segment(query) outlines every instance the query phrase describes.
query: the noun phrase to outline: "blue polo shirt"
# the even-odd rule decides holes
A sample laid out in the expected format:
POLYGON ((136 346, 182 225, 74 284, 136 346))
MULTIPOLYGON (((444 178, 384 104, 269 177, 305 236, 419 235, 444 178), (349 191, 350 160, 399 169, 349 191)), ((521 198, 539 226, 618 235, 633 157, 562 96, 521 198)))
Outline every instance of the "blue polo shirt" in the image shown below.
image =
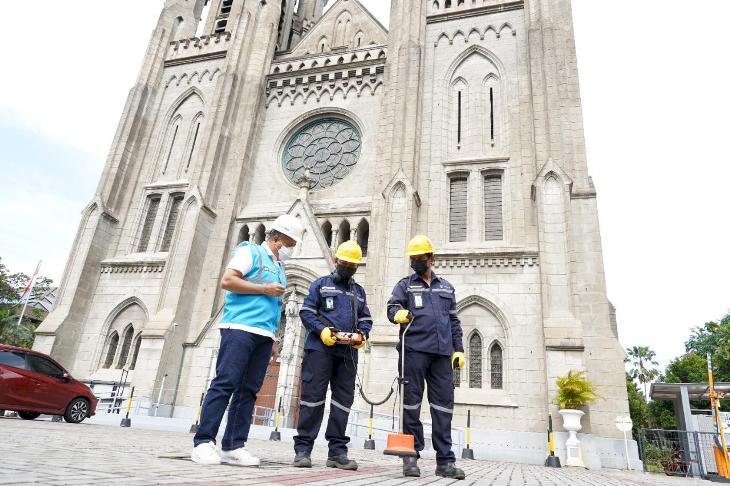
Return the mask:
POLYGON ((350 352, 347 345, 337 344, 331 347, 324 346, 320 338, 320 334, 323 329, 331 326, 342 332, 362 332, 367 339, 372 326, 372 318, 366 302, 365 290, 351 278, 348 282, 336 282, 333 273, 316 280, 310 285, 309 292, 300 310, 300 318, 305 328, 309 331, 305 343, 305 349, 338 353, 350 352))
MULTIPOLYGON (((415 318, 406 335, 405 348, 409 350, 450 356, 455 350, 463 352, 462 333, 461 324, 457 314, 454 287, 446 280, 432 273, 431 285, 427 284, 418 274, 414 273, 402 279, 396 284, 387 304, 387 318, 392 322, 397 311, 402 309, 409 310, 415 318)), ((401 326, 400 333, 401 338, 406 326, 401 326)), ((401 349, 400 342, 397 349, 401 349)))

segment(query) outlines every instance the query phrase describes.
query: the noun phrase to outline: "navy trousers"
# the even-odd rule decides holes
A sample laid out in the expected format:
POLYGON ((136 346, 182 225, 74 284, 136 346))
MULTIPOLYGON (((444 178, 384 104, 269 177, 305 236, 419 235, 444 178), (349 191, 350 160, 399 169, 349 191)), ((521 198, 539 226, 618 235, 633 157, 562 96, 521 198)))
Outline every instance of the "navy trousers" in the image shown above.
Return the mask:
POLYGON ((297 453, 302 452, 311 453, 323 419, 327 387, 331 387, 331 404, 329 418, 325 436, 329 445, 329 458, 347 454, 350 438, 345 435, 350 409, 354 400, 355 381, 357 370, 357 362, 349 352, 342 355, 329 352, 306 350, 302 365, 302 379, 299 420, 297 429, 298 435, 294 437, 294 448, 297 453))
POLYGON ((452 450, 451 426, 454 404, 454 391, 453 374, 450 357, 436 354, 406 350, 405 358, 404 415, 404 433, 413 435, 415 439, 415 446, 417 451, 424 450, 424 437, 423 426, 420 420, 420 410, 424 389, 424 381, 428 386, 428 398, 432 423, 432 442, 436 455, 437 464, 441 465, 455 461, 455 456, 452 450))
POLYGON ((221 341, 216 367, 216 374, 206 394, 201 414, 198 431, 194 437, 194 446, 207 442, 215 442, 225 409, 229 406, 228 420, 221 445, 222 450, 232 450, 243 447, 247 439, 251 424, 253 411, 258 392, 263 384, 267 367, 270 360, 273 342, 271 338, 250 333, 242 330, 228 329, 221 329, 221 341))

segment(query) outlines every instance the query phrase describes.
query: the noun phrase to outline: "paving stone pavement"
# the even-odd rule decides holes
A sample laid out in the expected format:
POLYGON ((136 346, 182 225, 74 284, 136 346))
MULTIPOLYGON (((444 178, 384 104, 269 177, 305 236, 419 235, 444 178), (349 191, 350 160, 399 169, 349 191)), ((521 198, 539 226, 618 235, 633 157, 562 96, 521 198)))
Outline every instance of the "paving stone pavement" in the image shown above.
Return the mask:
POLYGON ((381 486, 426 484, 436 486, 452 484, 505 486, 510 485, 568 486, 710 485, 707 481, 611 470, 591 471, 573 468, 549 469, 539 466, 487 461, 458 461, 467 474, 466 481, 447 480, 434 476, 435 461, 420 460, 423 478, 403 478, 400 472, 400 459, 377 452, 355 449, 349 454, 361 464, 357 472, 334 470, 325 467, 326 447, 316 447, 313 454, 314 468, 298 469, 289 466, 293 454, 291 444, 252 440, 247 445, 253 453, 268 461, 259 468, 249 468, 230 466, 201 466, 185 460, 159 458, 164 454, 190 452, 191 434, 115 427, 106 425, 53 423, 45 420, 27 421, 5 418, 0 421, 0 485, 13 484, 73 485, 84 484, 145 485, 151 484, 270 485, 338 485, 349 486, 377 484, 381 486))

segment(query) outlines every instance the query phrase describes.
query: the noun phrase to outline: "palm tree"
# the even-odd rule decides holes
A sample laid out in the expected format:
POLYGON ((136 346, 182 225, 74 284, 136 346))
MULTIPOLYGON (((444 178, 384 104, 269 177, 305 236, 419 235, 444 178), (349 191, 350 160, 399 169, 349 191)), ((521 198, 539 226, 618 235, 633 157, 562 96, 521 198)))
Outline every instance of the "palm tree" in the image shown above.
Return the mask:
POLYGON ((645 398, 648 402, 647 388, 647 384, 654 380, 659 375, 659 371, 652 366, 658 366, 658 362, 654 359, 657 354, 647 346, 634 346, 626 349, 628 356, 624 361, 631 363, 632 368, 629 374, 631 378, 639 381, 644 387, 644 392, 645 398))

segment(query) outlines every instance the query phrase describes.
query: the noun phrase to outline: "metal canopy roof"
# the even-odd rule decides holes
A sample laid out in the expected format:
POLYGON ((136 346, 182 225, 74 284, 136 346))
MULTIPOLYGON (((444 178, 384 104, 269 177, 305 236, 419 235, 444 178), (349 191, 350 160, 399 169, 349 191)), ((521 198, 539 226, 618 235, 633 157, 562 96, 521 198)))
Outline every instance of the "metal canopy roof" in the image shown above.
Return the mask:
MULTIPOLYGON (((651 399, 656 400, 680 400, 681 388, 686 387, 688 395, 690 400, 708 399, 709 383, 652 383, 649 394, 651 399)), ((730 393, 730 383, 724 382, 719 383, 715 383, 715 389, 717 392, 730 393)))

